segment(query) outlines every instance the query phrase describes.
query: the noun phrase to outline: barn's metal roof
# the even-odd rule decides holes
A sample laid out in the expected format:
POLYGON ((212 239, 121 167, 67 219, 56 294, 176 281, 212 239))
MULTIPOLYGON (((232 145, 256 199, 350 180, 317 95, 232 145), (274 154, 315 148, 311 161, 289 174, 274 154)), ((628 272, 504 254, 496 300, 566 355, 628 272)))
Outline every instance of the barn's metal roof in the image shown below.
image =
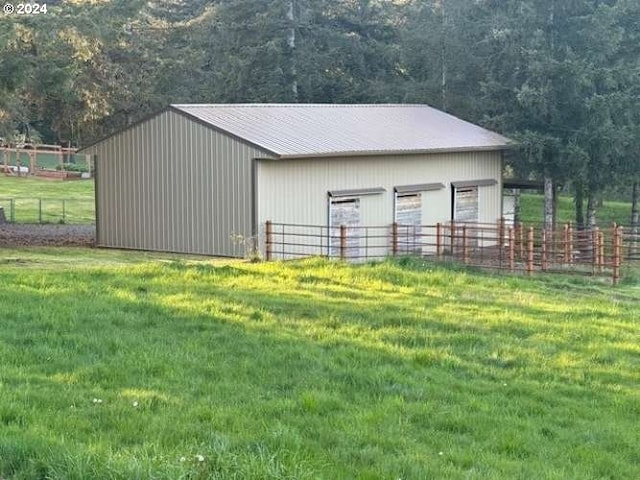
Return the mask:
POLYGON ((173 104, 171 108, 203 123, 268 151, 281 158, 292 158, 346 156, 388 154, 499 150, 506 148, 512 143, 505 137, 426 105, 370 104, 366 105, 302 104, 173 104))

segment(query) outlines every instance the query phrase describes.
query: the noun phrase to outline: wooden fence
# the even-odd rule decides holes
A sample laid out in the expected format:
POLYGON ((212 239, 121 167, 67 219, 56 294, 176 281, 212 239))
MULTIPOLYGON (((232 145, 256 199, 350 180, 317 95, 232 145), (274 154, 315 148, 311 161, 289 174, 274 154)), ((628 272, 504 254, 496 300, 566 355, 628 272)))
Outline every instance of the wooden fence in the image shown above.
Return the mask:
POLYGON ((447 222, 434 225, 402 225, 396 223, 386 226, 349 227, 345 226, 335 227, 265 222, 265 255, 267 260, 322 256, 355 262, 382 259, 389 256, 412 255, 439 261, 452 261, 478 267, 515 272, 560 272, 610 276, 614 284, 619 281, 623 262, 640 262, 640 234, 616 225, 607 229, 577 230, 569 223, 554 231, 539 227, 511 226, 503 220, 493 224, 447 222))

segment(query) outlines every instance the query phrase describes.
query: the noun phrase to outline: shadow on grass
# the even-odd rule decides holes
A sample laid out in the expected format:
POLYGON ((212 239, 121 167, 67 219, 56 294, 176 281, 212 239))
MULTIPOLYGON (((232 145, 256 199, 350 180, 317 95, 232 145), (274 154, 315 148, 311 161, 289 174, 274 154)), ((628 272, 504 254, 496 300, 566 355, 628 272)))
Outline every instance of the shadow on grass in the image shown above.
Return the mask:
MULTIPOLYGON (((52 442, 89 445, 97 452, 136 456, 143 452, 148 464, 160 470, 168 466, 152 459, 152 450, 161 444, 178 458, 185 445, 209 445, 213 429, 228 439, 218 464, 207 469, 233 472, 232 456, 259 463, 254 473, 263 475, 269 467, 255 446, 277 453, 290 470, 301 454, 309 466, 299 477, 313 477, 327 468, 327 455, 347 479, 369 468, 390 476, 410 467, 409 458, 425 472, 430 471, 424 447, 435 449, 441 443, 472 441, 486 455, 490 455, 497 431, 522 430, 522 446, 507 444, 496 455, 546 456, 536 450, 540 425, 554 429, 558 444, 552 448, 576 450, 582 441, 572 434, 604 427, 622 404, 633 418, 640 414, 630 408, 636 398, 632 370, 634 351, 627 344, 633 336, 632 318, 598 304, 555 304, 561 297, 542 284, 466 275, 439 268, 424 271, 391 264, 348 266, 315 261, 281 265, 210 266, 167 262, 129 270, 96 268, 80 271, 10 272, 0 290, 0 302, 4 307, 3 328, 0 333, 1 384, 9 385, 14 393, 4 399, 4 426, 15 428, 15 417, 26 432, 47 432, 52 442), (606 332, 601 324, 616 321, 630 328, 625 332, 606 332), (355 455, 368 445, 376 455, 355 455), (559 417, 566 419, 562 429, 552 426, 559 417), (95 397, 105 401, 103 410, 91 401, 95 397), (413 452, 407 457, 397 456, 398 449, 413 452), (606 387, 618 385, 615 394, 606 387)), ((605 453, 614 447, 596 442, 605 453)), ((618 452, 627 455, 626 442, 618 452)))

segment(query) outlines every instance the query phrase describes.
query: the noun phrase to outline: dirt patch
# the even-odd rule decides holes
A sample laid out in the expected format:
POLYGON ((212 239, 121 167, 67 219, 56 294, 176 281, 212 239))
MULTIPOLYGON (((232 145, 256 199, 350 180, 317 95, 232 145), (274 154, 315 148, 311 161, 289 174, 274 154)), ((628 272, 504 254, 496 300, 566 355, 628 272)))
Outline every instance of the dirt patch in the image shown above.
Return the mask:
POLYGON ((94 246, 95 242, 95 226, 91 225, 67 225, 47 224, 43 225, 9 224, 0 224, 0 247, 46 246, 94 246))

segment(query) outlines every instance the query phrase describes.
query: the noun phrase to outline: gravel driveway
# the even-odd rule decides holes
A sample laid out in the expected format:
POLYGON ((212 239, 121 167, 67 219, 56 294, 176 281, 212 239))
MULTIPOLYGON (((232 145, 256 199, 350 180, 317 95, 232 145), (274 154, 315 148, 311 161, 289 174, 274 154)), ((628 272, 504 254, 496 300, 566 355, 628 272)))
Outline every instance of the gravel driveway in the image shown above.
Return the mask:
POLYGON ((0 247, 37 246, 93 246, 95 242, 95 225, 69 225, 47 224, 42 225, 34 224, 6 224, 0 224, 0 247))

